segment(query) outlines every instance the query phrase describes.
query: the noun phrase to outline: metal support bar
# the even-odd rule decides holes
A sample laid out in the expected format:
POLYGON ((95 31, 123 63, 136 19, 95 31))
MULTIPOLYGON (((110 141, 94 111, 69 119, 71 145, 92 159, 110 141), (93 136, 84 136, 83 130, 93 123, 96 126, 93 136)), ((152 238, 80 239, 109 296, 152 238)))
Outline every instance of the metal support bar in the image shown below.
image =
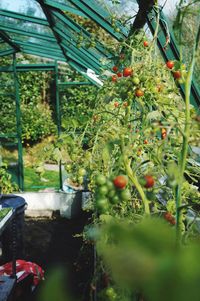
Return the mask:
POLYGON ((25 64, 27 65, 23 64, 18 64, 17 66, 16 64, 17 72, 32 71, 51 71, 55 69, 55 64, 25 64))
POLYGON ((23 51, 24 53, 31 54, 37 56, 48 58, 52 59, 53 60, 63 61, 66 62, 66 58, 65 60, 64 55, 63 57, 55 56, 52 55, 41 51, 34 51, 24 48, 23 51))
POLYGON ((0 57, 1 57, 5 56, 10 55, 16 52, 16 50, 14 49, 7 49, 9 50, 0 51, 0 57))
POLYGON ((61 86, 72 86, 70 85, 74 86, 79 85, 77 86, 84 85, 94 85, 90 82, 59 82, 58 85, 61 86))
POLYGON ((16 123, 17 129, 18 147, 18 159, 19 181, 19 187, 23 192, 24 188, 24 176, 23 159, 23 155, 22 138, 22 134, 21 117, 20 102, 19 87, 19 83, 17 75, 16 60, 16 54, 13 54, 13 61, 14 79, 15 88, 16 98, 16 123))
POLYGON ((56 1, 48 0, 46 0, 45 3, 45 4, 49 5, 53 7, 55 7, 63 11, 67 11, 73 14, 75 14, 79 16, 81 16, 85 18, 87 18, 87 15, 83 12, 78 9, 77 9, 74 7, 64 3, 60 3, 56 1))
MULTIPOLYGON (((61 132, 61 118, 60 101, 59 96, 58 79, 58 64, 56 60, 55 65, 55 89, 56 107, 56 111, 57 125, 58 137, 60 136, 61 132)), ((63 182, 62 184, 62 162, 63 161, 59 160, 59 186, 62 191, 63 182)))

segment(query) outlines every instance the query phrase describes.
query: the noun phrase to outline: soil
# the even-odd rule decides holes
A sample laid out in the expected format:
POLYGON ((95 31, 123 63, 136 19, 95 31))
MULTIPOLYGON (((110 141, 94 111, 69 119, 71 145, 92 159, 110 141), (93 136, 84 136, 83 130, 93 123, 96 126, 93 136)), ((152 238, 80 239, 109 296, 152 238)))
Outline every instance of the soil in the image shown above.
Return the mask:
MULTIPOLYGON (((42 218, 38 219, 28 218, 25 219, 25 260, 37 263, 40 266, 45 270, 45 280, 40 287, 44 286, 48 282, 48 278, 60 271, 64 272, 64 280, 63 287, 73 296, 72 300, 88 301, 89 300, 88 296, 90 288, 90 282, 93 272, 93 247, 90 245, 83 245, 83 241, 81 236, 74 236, 82 233, 84 227, 90 220, 91 214, 83 212, 79 218, 68 220, 59 216, 56 216, 52 218, 42 218)), ((36 293, 26 297, 23 301, 38 301, 38 297, 40 293, 41 288, 37 288, 36 293)))

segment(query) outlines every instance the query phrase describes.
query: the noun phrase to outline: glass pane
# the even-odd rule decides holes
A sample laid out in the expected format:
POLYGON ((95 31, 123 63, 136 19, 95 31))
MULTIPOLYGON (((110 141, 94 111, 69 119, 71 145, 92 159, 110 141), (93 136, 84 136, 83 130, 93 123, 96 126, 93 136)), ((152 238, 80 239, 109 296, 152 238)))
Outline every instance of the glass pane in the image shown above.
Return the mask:
POLYGON ((12 27, 12 28, 21 30, 29 32, 33 32, 41 34, 48 34, 52 36, 52 34, 51 29, 47 26, 41 25, 26 21, 16 19, 8 17, 2 16, 1 15, 0 21, 0 25, 5 26, 12 27))
POLYGON ((138 5, 136 0, 124 0, 118 1, 121 3, 114 3, 114 1, 101 0, 97 0, 93 2, 95 2, 111 14, 115 13, 116 15, 120 17, 125 15, 129 16, 134 15, 137 13, 138 9, 138 5))
POLYGON ((36 1, 32 0, 21 0, 15 1, 5 0, 1 0, 0 4, 0 8, 3 9, 28 15, 42 18, 46 19, 46 18, 40 6, 36 1))

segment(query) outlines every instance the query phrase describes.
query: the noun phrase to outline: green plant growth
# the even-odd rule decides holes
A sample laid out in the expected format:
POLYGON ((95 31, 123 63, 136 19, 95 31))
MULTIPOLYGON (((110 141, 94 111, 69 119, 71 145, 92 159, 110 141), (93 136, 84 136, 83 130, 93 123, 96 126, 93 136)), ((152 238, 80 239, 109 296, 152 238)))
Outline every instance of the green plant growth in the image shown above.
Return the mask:
POLYGON ((8 194, 18 190, 18 186, 14 183, 12 182, 12 178, 10 173, 8 173, 7 166, 5 163, 1 163, 0 168, 0 194, 8 194))
POLYGON ((66 146, 66 151, 69 156, 65 166, 71 180, 79 182, 78 178, 80 166, 84 169, 92 195, 95 226, 86 231, 86 238, 97 240, 97 253, 104 258, 98 258, 97 269, 93 282, 96 290, 95 282, 101 281, 103 273, 107 273, 110 280, 97 297, 101 300, 131 300, 137 295, 145 300, 158 300, 162 294, 166 300, 188 300, 191 290, 195 301, 199 294, 194 287, 199 278, 197 248, 191 244, 185 251, 183 244, 187 244, 197 236, 199 237, 198 228, 200 194, 197 187, 199 179, 199 167, 194 158, 193 147, 199 147, 200 130, 199 119, 195 110, 189 103, 191 81, 199 39, 199 28, 198 26, 190 63, 186 65, 183 61, 170 61, 165 64, 157 54, 155 45, 156 35, 149 41, 142 31, 130 39, 130 43, 124 42, 112 68, 111 75, 97 95, 96 102, 92 117, 88 122, 83 133, 79 136, 68 133, 68 142, 66 146), (186 95, 183 102, 176 83, 181 83, 185 85, 186 95), (131 230, 132 224, 138 224, 135 233, 131 230), (124 219, 127 225, 125 229, 121 223, 124 219), (188 212, 193 213, 193 218, 189 218, 188 212), (167 287, 171 293, 171 298, 166 291, 167 287), (108 228, 103 228, 102 224, 108 224, 108 228), (188 267, 191 258, 194 262, 188 267), (126 234, 130 227, 131 234, 126 234), (192 281, 186 280, 190 276, 192 281))

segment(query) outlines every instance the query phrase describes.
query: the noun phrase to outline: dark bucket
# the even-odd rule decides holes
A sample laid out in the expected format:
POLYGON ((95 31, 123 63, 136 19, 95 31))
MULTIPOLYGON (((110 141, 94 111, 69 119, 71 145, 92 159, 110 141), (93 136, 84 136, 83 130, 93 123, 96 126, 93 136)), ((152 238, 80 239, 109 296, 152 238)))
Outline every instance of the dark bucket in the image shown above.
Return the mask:
MULTIPOLYGON (((7 208, 10 207, 14 209, 15 209, 15 221, 16 225, 15 230, 15 245, 14 249, 16 258, 23 258, 24 256, 24 213, 27 205, 24 198, 14 195, 2 195, 0 198, 0 204, 3 208, 7 208)), ((10 224, 5 230, 2 235, 2 245, 3 261, 9 261, 12 259, 13 253, 13 234, 12 225, 10 224)))

